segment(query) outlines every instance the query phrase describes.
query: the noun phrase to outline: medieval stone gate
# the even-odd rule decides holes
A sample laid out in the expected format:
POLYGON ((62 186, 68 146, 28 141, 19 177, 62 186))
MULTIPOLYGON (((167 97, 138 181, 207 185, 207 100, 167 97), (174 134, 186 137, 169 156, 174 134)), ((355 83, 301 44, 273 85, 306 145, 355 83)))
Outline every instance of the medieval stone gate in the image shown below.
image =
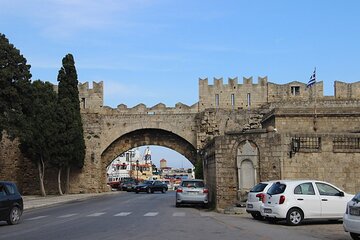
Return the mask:
MULTIPOLYGON (((305 84, 297 82, 280 85, 268 82, 266 78, 258 78, 258 83, 253 83, 251 78, 244 78, 242 84, 238 84, 237 78, 229 79, 228 84, 223 84, 222 79, 214 79, 214 85, 209 85, 207 79, 199 79, 199 101, 191 106, 180 103, 170 108, 161 103, 149 108, 142 104, 130 108, 122 104, 114 108, 103 106, 103 83, 93 83, 92 89, 86 83, 79 86, 81 108, 86 146, 85 163, 83 169, 71 172, 71 193, 106 191, 106 166, 118 155, 132 148, 147 145, 157 145, 167 147, 176 151, 184 156, 192 163, 199 161, 203 164, 205 182, 209 186, 212 203, 219 209, 246 200, 247 191, 258 181, 289 178, 312 178, 329 181, 350 192, 354 192, 360 189, 360 180, 356 177, 360 164, 360 84, 335 82, 335 97, 324 97, 322 93, 322 82, 317 83, 316 92, 305 90, 305 84), (314 95, 318 98, 316 117, 314 113, 314 95)), ((20 166, 25 161, 15 150, 16 144, 3 139, 1 146, 0 167, 0 177, 16 181, 24 192, 35 192, 34 180, 25 178, 20 166), (17 160, 9 162, 9 156, 17 160)), ((53 181, 49 179, 46 183, 50 187, 53 181)))

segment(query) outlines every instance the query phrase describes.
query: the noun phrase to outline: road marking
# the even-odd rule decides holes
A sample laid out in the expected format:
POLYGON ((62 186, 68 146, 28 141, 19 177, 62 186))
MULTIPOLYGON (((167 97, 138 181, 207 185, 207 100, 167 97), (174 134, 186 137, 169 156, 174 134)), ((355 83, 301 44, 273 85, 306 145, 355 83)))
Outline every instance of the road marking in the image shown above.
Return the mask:
POLYGON ((36 220, 41 219, 49 216, 37 216, 39 217, 35 217, 27 219, 25 220, 36 220))
POLYGON ((185 212, 175 212, 175 214, 174 212, 172 216, 177 217, 184 217, 185 216, 185 212))
POLYGON ((157 215, 160 213, 156 212, 149 212, 144 215, 144 216, 148 217, 152 217, 157 215))
POLYGON ((68 214, 57 217, 58 218, 66 218, 71 217, 79 214, 75 213, 72 213, 74 214, 68 214))
POLYGON ((86 216, 90 217, 95 217, 100 216, 106 213, 104 212, 97 212, 99 213, 94 213, 86 216))
POLYGON ((115 216, 127 216, 131 214, 133 212, 123 212, 119 213, 114 215, 115 216))

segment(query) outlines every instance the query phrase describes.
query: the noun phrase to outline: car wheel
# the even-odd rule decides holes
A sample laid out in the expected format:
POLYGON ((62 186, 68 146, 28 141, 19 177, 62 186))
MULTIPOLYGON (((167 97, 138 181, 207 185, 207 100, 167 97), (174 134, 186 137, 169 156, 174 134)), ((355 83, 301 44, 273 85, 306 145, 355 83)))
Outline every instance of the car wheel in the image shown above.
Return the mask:
POLYGON ((152 195, 154 192, 154 190, 151 190, 152 195))
POLYGON ((164 188, 162 188, 161 192, 164 193, 166 192, 166 189, 164 188))
POLYGON ((287 214, 286 219, 288 225, 299 225, 302 221, 304 217, 303 218, 303 213, 300 209, 296 208, 293 208, 289 210, 287 214))
POLYGON ((21 215, 22 215, 22 213, 19 207, 13 207, 10 211, 9 216, 7 222, 10 225, 15 225, 15 224, 19 223, 21 215))
POLYGON ((150 188, 147 188, 147 192, 148 194, 152 192, 150 188))
POLYGON ((137 190, 134 192, 137 194, 140 192, 137 190))
POLYGON ((254 219, 258 220, 262 220, 263 218, 263 216, 259 213, 251 213, 251 215, 254 219))
POLYGON ((360 234, 358 234, 350 232, 350 237, 351 235, 352 239, 356 240, 360 240, 360 234))
POLYGON ((180 207, 180 203, 176 202, 176 206, 177 208, 180 207))

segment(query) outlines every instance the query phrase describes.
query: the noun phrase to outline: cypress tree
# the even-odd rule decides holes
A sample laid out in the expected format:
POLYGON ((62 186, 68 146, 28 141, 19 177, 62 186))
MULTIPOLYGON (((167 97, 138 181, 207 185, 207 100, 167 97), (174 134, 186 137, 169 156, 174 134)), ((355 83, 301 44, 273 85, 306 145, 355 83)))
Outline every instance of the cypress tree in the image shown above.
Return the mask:
POLYGON ((19 50, 14 47, 9 41, 4 34, 0 34, 0 140, 1 140, 4 129, 10 137, 14 138, 23 126, 24 120, 23 115, 29 113, 30 109, 27 107, 31 101, 31 80, 30 65, 28 65, 26 59, 21 55, 19 50))
POLYGON ((44 184, 45 167, 50 161, 54 151, 57 147, 54 143, 57 133, 57 117, 56 113, 57 101, 57 96, 52 84, 38 80, 33 82, 32 87, 32 92, 31 113, 27 117, 25 125, 20 135, 20 148, 23 154, 37 166, 39 179, 40 191, 42 196, 46 196, 44 184))
POLYGON ((62 67, 59 71, 58 76, 58 107, 59 129, 59 143, 61 147, 54 162, 58 169, 58 179, 59 193, 62 194, 61 183, 61 172, 64 167, 67 173, 66 184, 66 191, 69 192, 69 178, 71 167, 83 168, 85 153, 85 144, 83 136, 83 130, 80 112, 80 107, 77 74, 73 57, 71 54, 67 54, 62 60, 62 67))

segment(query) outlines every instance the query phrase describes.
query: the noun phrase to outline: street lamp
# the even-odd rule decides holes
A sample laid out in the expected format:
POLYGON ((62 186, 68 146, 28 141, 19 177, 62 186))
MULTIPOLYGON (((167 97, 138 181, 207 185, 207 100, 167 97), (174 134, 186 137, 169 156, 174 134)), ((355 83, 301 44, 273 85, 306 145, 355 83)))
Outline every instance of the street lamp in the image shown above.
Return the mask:
POLYGON ((139 164, 139 160, 136 160, 137 174, 137 181, 138 183, 138 178, 139 164))

